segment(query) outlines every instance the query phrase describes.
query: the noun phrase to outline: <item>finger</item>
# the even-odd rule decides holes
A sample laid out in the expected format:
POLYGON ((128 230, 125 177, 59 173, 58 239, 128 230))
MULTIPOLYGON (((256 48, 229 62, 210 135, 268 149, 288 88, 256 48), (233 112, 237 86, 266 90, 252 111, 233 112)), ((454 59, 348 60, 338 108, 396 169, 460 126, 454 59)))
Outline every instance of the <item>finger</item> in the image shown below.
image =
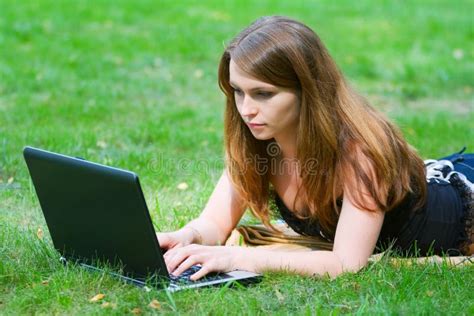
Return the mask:
POLYGON ((176 251, 176 249, 183 247, 183 244, 181 243, 179 243, 175 245, 174 246, 169 248, 163 256, 165 259, 166 262, 166 259, 171 257, 175 255, 176 251))
POLYGON ((203 277, 214 270, 211 268, 209 262, 207 265, 203 265, 200 270, 195 273, 192 275, 190 277, 191 280, 194 281, 198 280, 203 277))
POLYGON ((176 244, 169 249, 172 249, 179 248, 184 246, 183 243, 180 242, 176 244))
POLYGON ((172 243, 170 238, 168 234, 164 233, 156 233, 157 238, 161 249, 162 248, 168 249, 171 245, 172 243))
POLYGON ((165 253, 163 257, 169 273, 170 272, 171 272, 170 266, 173 261, 173 259, 177 254, 178 250, 175 248, 171 248, 165 253))
POLYGON ((182 253, 183 251, 187 251, 191 250, 187 247, 182 247, 184 246, 180 243, 175 246, 168 249, 168 250, 164 255, 165 261, 171 261, 173 257, 174 257, 180 253, 182 253))
POLYGON ((175 271, 172 272, 173 275, 177 276, 181 274, 192 266, 198 263, 199 263, 199 261, 196 255, 194 255, 189 257, 185 260, 177 267, 175 271))
POLYGON ((189 251, 185 248, 181 248, 175 251, 172 257, 170 256, 167 260, 167 266, 170 273, 174 272, 174 271, 183 261, 187 259, 190 255, 189 251))
POLYGON ((179 251, 186 251, 190 253, 190 254, 195 253, 200 250, 195 247, 198 245, 191 244, 193 245, 188 245, 186 246, 180 242, 179 242, 168 250, 164 256, 166 258, 169 260, 171 257, 175 256, 178 252, 179 251))
POLYGON ((195 245, 189 245, 176 249, 169 250, 171 251, 170 255, 166 259, 167 265, 169 272, 173 272, 176 268, 179 265, 188 257, 192 255, 197 253, 201 253, 200 250, 199 246, 195 245))

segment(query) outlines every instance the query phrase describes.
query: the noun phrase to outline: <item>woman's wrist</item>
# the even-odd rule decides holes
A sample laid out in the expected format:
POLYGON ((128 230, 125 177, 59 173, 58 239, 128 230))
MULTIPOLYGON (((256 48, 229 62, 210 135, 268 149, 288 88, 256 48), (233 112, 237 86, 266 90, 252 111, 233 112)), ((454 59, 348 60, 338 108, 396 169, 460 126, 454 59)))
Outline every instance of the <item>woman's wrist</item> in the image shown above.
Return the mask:
POLYGON ((202 244, 203 239, 201 234, 198 229, 195 228, 191 226, 187 225, 182 228, 182 230, 186 229, 191 232, 192 236, 192 238, 191 243, 202 244))
POLYGON ((230 246, 239 249, 238 254, 236 258, 236 265, 238 269, 255 272, 261 272, 265 270, 262 266, 262 261, 265 261, 264 256, 267 255, 264 250, 252 247, 230 246))

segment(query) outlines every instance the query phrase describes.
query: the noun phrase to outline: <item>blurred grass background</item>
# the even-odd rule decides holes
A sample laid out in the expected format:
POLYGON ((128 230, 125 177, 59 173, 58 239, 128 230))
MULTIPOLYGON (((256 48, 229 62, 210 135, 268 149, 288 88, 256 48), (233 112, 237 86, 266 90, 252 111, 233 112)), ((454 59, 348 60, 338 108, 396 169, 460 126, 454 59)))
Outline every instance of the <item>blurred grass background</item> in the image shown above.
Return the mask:
MULTIPOLYGON (((33 233, 39 228, 47 230, 21 154, 26 144, 135 171, 141 178, 148 204, 157 229, 175 229, 197 215, 204 206, 223 167, 223 119, 224 99, 217 85, 217 64, 226 43, 242 29, 262 15, 285 15, 303 21, 317 32, 342 70, 357 89, 398 124, 411 144, 416 147, 424 158, 436 158, 459 150, 465 145, 474 152, 474 92, 473 1, 202 1, 22 1, 0 0, 0 226, 2 241, 0 269, 0 312, 34 311, 33 306, 20 304, 18 310, 9 301, 21 294, 17 300, 26 302, 37 294, 30 286, 32 281, 43 277, 28 254, 32 240, 15 235, 33 233), (19 265, 24 265, 23 274, 11 275, 19 265), (176 188, 183 181, 189 186, 185 191, 176 188)), ((397 312, 396 295, 373 303, 362 294, 355 304, 348 304, 347 311, 355 311, 363 305, 374 311, 393 308, 397 312)), ((71 311, 85 311, 84 306, 74 300, 64 305, 71 311)), ((61 312, 60 306, 47 301, 40 306, 61 312)), ((184 311, 192 311, 192 303, 185 300, 186 294, 182 299, 184 311)), ((282 285, 292 284, 294 279, 281 276, 282 285)), ((294 291, 304 293, 305 283, 301 281, 294 291)), ((85 292, 91 290, 84 285, 77 290, 85 292)), ((78 272, 71 276, 70 283, 78 278, 78 272)), ((455 280, 464 272, 453 272, 455 280)), ((327 306, 337 304, 328 297, 327 306)), ((269 311, 257 303, 253 307, 269 311)), ((43 263, 53 260, 46 255, 43 263)), ((331 283, 315 283, 323 287, 331 283)), ((331 286, 333 293, 341 289, 331 286)), ((44 299, 52 299, 57 291, 44 299)), ((138 301, 145 299, 137 293, 138 301)))

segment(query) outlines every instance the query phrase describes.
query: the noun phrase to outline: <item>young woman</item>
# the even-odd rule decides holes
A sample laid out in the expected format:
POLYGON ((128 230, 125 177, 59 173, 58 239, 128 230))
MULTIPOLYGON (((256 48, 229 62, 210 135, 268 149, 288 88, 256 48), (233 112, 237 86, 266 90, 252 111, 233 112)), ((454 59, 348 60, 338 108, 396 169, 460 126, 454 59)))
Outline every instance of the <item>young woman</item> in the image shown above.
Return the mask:
POLYGON ((227 271, 238 269, 258 272, 288 270, 305 275, 325 275, 336 276, 345 271, 357 271, 366 265, 377 244, 385 247, 390 243, 398 249, 413 254, 444 253, 457 249, 458 253, 473 254, 472 203, 472 184, 464 175, 453 170, 451 162, 434 161, 429 168, 430 179, 423 161, 403 138, 399 130, 350 87, 316 34, 302 23, 283 17, 261 17, 233 39, 222 56, 219 67, 219 86, 226 95, 225 124, 226 168, 201 215, 178 231, 157 234, 161 247, 166 248, 165 261, 170 272, 178 275, 193 265, 201 263, 202 267, 191 279, 198 279, 212 271, 227 271), (282 217, 296 232, 310 236, 321 236, 333 242, 333 251, 284 252, 245 247, 222 246, 248 207, 265 225, 270 226, 270 205, 273 198, 282 217))

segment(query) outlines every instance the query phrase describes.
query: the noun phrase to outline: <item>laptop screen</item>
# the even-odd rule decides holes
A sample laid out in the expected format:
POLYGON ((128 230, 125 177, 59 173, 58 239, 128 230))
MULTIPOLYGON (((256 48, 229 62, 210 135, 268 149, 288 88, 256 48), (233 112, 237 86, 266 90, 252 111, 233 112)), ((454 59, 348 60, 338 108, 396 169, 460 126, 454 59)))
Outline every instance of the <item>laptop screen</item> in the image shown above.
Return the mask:
POLYGON ((155 273, 161 276, 168 276, 162 255, 137 176, 134 173, 30 147, 25 147, 24 156, 55 247, 66 259, 78 259, 87 264, 93 264, 98 259, 114 265, 120 263, 123 267, 123 274, 135 276, 145 276, 155 273))

